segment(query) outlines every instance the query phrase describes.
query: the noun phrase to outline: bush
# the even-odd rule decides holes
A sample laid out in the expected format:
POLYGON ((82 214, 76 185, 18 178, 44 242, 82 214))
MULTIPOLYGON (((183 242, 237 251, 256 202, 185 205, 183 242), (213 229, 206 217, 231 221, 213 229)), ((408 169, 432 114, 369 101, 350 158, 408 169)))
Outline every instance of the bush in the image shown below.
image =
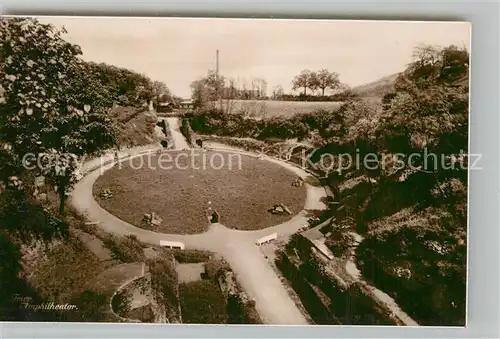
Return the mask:
POLYGON ((154 323, 155 319, 155 315, 152 310, 150 305, 144 305, 146 306, 139 307, 131 310, 126 314, 126 318, 132 319, 136 319, 142 322, 147 323, 154 323))
POLYGON ((113 312, 114 312, 118 315, 123 317, 130 311, 131 307, 131 295, 126 290, 122 290, 115 294, 111 301, 111 305, 113 312))
POLYGON ((296 292, 307 311, 316 324, 328 325, 335 324, 335 321, 328 308, 314 290, 304 274, 299 269, 295 264, 291 262, 287 255, 283 252, 279 252, 275 263, 277 267, 283 275, 291 284, 295 292, 296 292))
POLYGON ((280 116, 257 120, 253 119, 249 119, 243 114, 227 114, 216 109, 210 109, 208 110, 200 110, 189 115, 189 121, 193 130, 198 133, 245 138, 253 138, 261 140, 265 140, 270 138, 282 140, 295 138, 302 139, 308 137, 311 131, 317 131, 321 132, 327 129, 338 117, 337 115, 326 111, 319 111, 307 114, 298 114, 289 118, 280 116))
POLYGON ((251 300, 244 303, 240 296, 236 295, 229 295, 227 299, 227 324, 262 324, 262 321, 258 313, 255 308, 255 301, 251 300))
POLYGON ((48 209, 45 208, 36 202, 27 200, 28 190, 7 189, 0 193, 0 229, 4 229, 14 234, 22 240, 28 242, 33 239, 41 239, 45 241, 49 241, 55 238, 68 238, 69 234, 69 226, 67 222, 61 220, 48 209))
POLYGON ((227 322, 226 305, 225 298, 218 286, 215 282, 208 280, 201 280, 185 284, 181 284, 180 288, 182 315, 183 323, 206 324, 223 324, 227 322))
POLYGON ((189 145, 193 145, 194 143, 194 138, 193 134, 194 134, 189 121, 188 119, 184 118, 181 122, 180 131, 186 139, 189 145))
POLYGON ((178 277, 174 264, 171 260, 163 259, 155 259, 147 262, 151 276, 151 287, 154 293, 154 297, 160 305, 164 305, 166 309, 168 318, 172 321, 179 318, 178 277))
POLYGON ((166 258, 171 257, 172 254, 176 261, 180 263, 198 263, 207 262, 210 258, 212 252, 200 250, 190 250, 192 249, 184 250, 180 250, 172 249, 166 251, 166 258))
POLYGON ((335 257, 345 257, 349 255, 351 247, 354 245, 354 237, 348 233, 339 231, 333 231, 330 237, 326 239, 325 244, 331 251, 335 257))
POLYGON ((406 227, 367 237, 360 245, 357 252, 357 263, 364 276, 376 286, 391 295, 401 307, 405 311, 418 322, 423 325, 463 326, 465 317, 466 301, 466 245, 457 243, 455 239, 444 231, 434 232, 406 227), (414 295, 421 295, 415 300, 414 295))
POLYGON ((231 269, 229 265, 225 260, 221 259, 212 259, 205 263, 205 271, 208 279, 218 279, 218 277, 222 274, 227 271, 231 271, 231 269))
POLYGON ((243 149, 247 151, 261 151, 270 146, 266 142, 253 139, 245 139, 229 137, 220 136, 216 136, 210 135, 212 136, 202 136, 202 140, 206 141, 210 141, 224 144, 226 145, 243 149))
POLYGON ((135 262, 141 262, 145 260, 145 255, 143 250, 142 245, 135 235, 128 235, 122 238, 110 235, 103 240, 104 245, 109 249, 110 249, 116 259, 126 263, 135 262))
POLYGON ((84 291, 94 284, 94 279, 103 271, 103 267, 99 259, 91 252, 85 246, 82 242, 77 239, 71 239, 64 243, 60 244, 48 251, 45 260, 39 262, 29 279, 30 283, 37 289, 42 297, 55 303, 65 303, 74 296, 84 291))
POLYGON ((109 297, 108 298, 104 295, 90 290, 87 290, 74 297, 70 304, 77 305, 78 311, 74 312, 71 312, 70 319, 67 320, 78 322, 97 322, 101 321, 106 320, 103 315, 105 308, 109 307, 108 301, 109 297))

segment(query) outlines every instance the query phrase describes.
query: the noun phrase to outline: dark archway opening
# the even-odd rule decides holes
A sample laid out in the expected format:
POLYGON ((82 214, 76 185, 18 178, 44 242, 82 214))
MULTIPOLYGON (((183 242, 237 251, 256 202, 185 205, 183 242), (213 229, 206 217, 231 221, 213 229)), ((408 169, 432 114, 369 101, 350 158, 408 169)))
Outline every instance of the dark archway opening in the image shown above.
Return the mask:
POLYGON ((219 214, 215 211, 213 211, 210 217, 210 223, 215 224, 213 223, 218 223, 220 218, 219 214))

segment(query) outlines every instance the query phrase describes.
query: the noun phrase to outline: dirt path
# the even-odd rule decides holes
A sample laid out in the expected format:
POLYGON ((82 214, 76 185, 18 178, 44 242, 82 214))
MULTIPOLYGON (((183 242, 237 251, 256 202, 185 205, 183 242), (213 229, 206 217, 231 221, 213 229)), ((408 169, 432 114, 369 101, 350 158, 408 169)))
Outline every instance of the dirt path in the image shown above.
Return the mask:
POLYGON ((180 131, 179 120, 177 117, 168 117, 166 118, 159 118, 161 119, 165 119, 167 122, 174 145, 175 150, 176 149, 185 149, 190 148, 189 144, 186 141, 184 137, 180 131))
POLYGON ((222 248, 218 248, 219 253, 227 260, 247 294, 256 302, 256 308, 264 323, 272 324, 291 325, 307 325, 308 323, 305 317, 297 307, 280 280, 259 249, 251 240, 244 236, 242 237, 234 237, 222 248))
POLYGON ((356 264, 356 249, 363 240, 362 236, 354 232, 350 232, 350 235, 354 237, 356 245, 351 248, 351 255, 345 266, 347 273, 354 279, 359 282, 366 291, 379 303, 392 312, 391 317, 398 322, 407 326, 419 326, 419 324, 400 308, 393 298, 386 293, 367 283, 363 278, 361 273, 356 264))

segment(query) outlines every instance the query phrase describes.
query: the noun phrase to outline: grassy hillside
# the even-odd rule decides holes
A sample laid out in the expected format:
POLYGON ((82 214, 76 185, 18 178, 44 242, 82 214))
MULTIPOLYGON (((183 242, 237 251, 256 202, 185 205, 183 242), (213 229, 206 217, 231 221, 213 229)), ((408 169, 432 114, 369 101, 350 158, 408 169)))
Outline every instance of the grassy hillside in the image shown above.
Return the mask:
POLYGON ((396 73, 379 79, 375 81, 362 85, 353 88, 352 91, 356 94, 362 97, 377 98, 382 98, 386 94, 393 91, 394 87, 395 81, 399 73, 396 73))
POLYGON ((111 110, 111 116, 118 128, 118 144, 123 147, 130 146, 137 146, 150 144, 158 141, 155 131, 155 128, 157 120, 155 113, 147 111, 147 109, 143 107, 135 107, 129 106, 125 107, 121 106, 117 106, 111 110))

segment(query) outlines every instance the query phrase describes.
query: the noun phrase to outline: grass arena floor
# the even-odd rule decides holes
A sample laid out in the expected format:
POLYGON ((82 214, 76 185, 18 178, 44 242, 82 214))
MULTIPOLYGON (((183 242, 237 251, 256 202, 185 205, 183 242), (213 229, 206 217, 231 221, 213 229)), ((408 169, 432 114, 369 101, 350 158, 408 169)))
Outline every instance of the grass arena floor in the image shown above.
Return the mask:
POLYGON ((220 215, 219 222, 230 228, 242 230, 256 230, 282 223, 290 219, 303 208, 306 196, 305 187, 295 187, 291 184, 298 176, 278 164, 244 155, 212 151, 187 151, 170 151, 125 161, 109 170, 99 177, 93 188, 94 196, 102 207, 119 218, 136 226, 163 233, 190 234, 205 232, 209 225, 207 215, 208 206, 214 208, 220 215), (267 211, 276 203, 283 203, 292 211, 292 215, 274 215, 267 211), (158 214, 163 220, 160 226, 152 226, 142 221, 143 215, 152 212, 158 214), (100 192, 104 189, 110 189, 114 196, 108 199, 101 199, 100 192))

